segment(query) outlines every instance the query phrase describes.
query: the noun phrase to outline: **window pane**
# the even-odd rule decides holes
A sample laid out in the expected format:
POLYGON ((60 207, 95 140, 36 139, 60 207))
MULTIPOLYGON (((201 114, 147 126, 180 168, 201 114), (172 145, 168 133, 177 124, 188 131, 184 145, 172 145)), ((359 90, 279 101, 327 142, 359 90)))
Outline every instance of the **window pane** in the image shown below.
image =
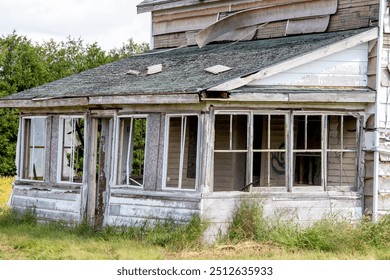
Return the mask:
POLYGON ((268 149, 268 115, 254 115, 253 140, 253 149, 268 149))
POLYGON ((215 118, 215 149, 218 150, 230 150, 230 115, 216 115, 215 118))
POLYGON ((62 162, 61 171, 61 181, 73 182, 82 183, 83 168, 84 146, 84 120, 80 118, 61 118, 62 134, 62 138, 61 164, 62 162))
POLYGON ((243 152, 226 152, 222 153, 214 153, 214 191, 239 191, 245 187, 246 183, 246 169, 247 153, 243 152))
POLYGON ((294 149, 303 150, 312 149, 310 150, 317 149, 321 149, 321 137, 322 123, 321 116, 294 116, 294 149))
POLYGON ((321 186, 321 153, 299 152, 301 153, 294 153, 294 162, 295 170, 294 185, 312 185, 321 186))
POLYGON ((253 177, 252 181, 253 183, 253 187, 264 187, 281 186, 285 186, 286 181, 285 174, 285 152, 253 152, 253 177))
POLYGON ((273 115, 269 117, 271 118, 270 122, 270 149, 284 149, 285 147, 285 116, 279 115, 273 115))
POLYGON ((327 182, 329 186, 343 186, 354 187, 356 184, 357 164, 356 159, 356 146, 357 138, 356 129, 357 119, 352 116, 328 116, 329 132, 328 138, 327 169, 328 167, 327 176, 328 174, 327 182))
POLYGON ((24 163, 21 165, 24 166, 22 172, 22 178, 26 179, 35 180, 44 180, 44 168, 46 144, 46 122, 45 118, 33 118, 31 119, 23 119, 24 125, 25 138, 24 141, 24 163))
POLYGON ((328 152, 328 186, 343 186, 354 187, 356 183, 356 153, 352 152, 328 152))
POLYGON ((196 185, 196 171, 198 139, 198 116, 181 116, 177 117, 169 117, 168 125, 169 123, 168 131, 169 135, 168 142, 167 172, 166 177, 166 187, 182 189, 195 189, 196 185))
POLYGON ((145 152, 146 136, 146 118, 124 118, 120 120, 120 136, 119 140, 120 144, 120 148, 118 158, 119 162, 118 167, 118 184, 141 186, 143 185, 145 152))
POLYGON ((215 150, 247 150, 247 137, 248 115, 215 115, 215 150))

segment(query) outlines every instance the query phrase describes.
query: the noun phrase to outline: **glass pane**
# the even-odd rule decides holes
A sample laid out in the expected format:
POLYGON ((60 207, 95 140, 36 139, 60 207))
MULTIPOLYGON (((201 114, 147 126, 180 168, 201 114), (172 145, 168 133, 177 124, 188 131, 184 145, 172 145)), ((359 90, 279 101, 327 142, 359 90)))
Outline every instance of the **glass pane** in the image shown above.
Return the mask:
POLYGON ((35 119, 31 119, 31 145, 36 146, 44 146, 45 144, 46 130, 45 119, 41 118, 33 118, 35 119))
POLYGON ((46 129, 46 118, 33 118, 31 119, 23 119, 25 135, 24 136, 24 153, 22 166, 23 166, 22 174, 22 178, 26 179, 35 180, 44 180, 45 161, 46 129))
POLYGON ((28 177, 33 180, 43 180, 44 170, 44 165, 45 149, 43 148, 30 148, 30 153, 29 172, 28 177))

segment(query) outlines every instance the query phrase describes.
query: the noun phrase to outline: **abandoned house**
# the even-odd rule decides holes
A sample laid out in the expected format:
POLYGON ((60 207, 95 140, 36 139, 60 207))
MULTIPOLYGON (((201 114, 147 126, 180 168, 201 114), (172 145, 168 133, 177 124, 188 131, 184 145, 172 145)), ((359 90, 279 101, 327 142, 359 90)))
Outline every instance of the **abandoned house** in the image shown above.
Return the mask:
POLYGON ((21 108, 17 155, 17 176, 10 202, 14 209, 33 207, 41 220, 64 220, 76 224, 85 219, 94 226, 115 225, 130 225, 169 217, 179 222, 186 222, 194 215, 199 215, 212 223, 206 234, 211 238, 220 230, 225 230, 237 206, 246 199, 260 200, 265 216, 294 220, 304 225, 330 215, 356 220, 369 213, 375 218, 390 212, 390 120, 389 116, 390 76, 390 32, 388 3, 381 0, 170 0, 146 0, 138 5, 138 13, 152 13, 152 51, 115 62, 38 87, 11 95, 0 100, 0 106, 21 108))

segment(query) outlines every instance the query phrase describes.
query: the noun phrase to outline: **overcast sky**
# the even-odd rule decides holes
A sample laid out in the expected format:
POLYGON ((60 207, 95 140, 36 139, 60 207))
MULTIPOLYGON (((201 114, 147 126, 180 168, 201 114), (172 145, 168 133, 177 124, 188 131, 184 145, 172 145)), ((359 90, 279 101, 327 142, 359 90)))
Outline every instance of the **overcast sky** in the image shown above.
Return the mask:
POLYGON ((99 46, 106 50, 114 48, 118 48, 131 37, 138 43, 150 41, 150 13, 136 15, 136 5, 143 1, 141 0, 0 0, 0 35, 6 35, 11 33, 14 29, 18 35, 25 35, 34 42, 41 42, 52 38, 57 41, 64 41, 68 35, 74 38, 81 37, 85 43, 90 43, 97 42, 99 46))

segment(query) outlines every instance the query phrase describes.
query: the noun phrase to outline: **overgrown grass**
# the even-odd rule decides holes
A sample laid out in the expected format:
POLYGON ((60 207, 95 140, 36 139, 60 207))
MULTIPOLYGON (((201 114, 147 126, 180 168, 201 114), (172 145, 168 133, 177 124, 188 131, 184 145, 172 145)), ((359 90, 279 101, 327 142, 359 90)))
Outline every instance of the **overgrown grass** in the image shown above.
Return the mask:
POLYGON ((331 218, 321 220, 309 227, 302 228, 292 223, 264 219, 260 204, 243 203, 236 211, 228 234, 214 246, 205 246, 202 242, 202 236, 207 224, 198 217, 194 217, 188 224, 178 225, 170 219, 153 224, 145 223, 135 227, 106 227, 100 230, 96 230, 85 223, 71 227, 62 222, 38 223, 33 209, 20 214, 6 206, 11 189, 12 178, 0 178, 1 193, 0 208, 0 259, 154 259, 313 259, 390 259, 390 216, 385 216, 377 224, 365 219, 354 225, 348 221, 331 218))
POLYGON ((308 227, 300 227, 296 224, 292 223, 268 220, 263 218, 261 207, 257 204, 243 203, 235 213, 228 235, 222 242, 234 244, 245 241, 253 241, 261 243, 273 244, 279 246, 292 252, 299 251, 352 255, 378 252, 378 258, 390 258, 390 220, 390 216, 384 216, 379 222, 375 223, 368 219, 364 218, 358 224, 353 224, 349 221, 337 219, 334 217, 321 220, 308 227), (382 254, 387 251, 388 254, 382 254))

